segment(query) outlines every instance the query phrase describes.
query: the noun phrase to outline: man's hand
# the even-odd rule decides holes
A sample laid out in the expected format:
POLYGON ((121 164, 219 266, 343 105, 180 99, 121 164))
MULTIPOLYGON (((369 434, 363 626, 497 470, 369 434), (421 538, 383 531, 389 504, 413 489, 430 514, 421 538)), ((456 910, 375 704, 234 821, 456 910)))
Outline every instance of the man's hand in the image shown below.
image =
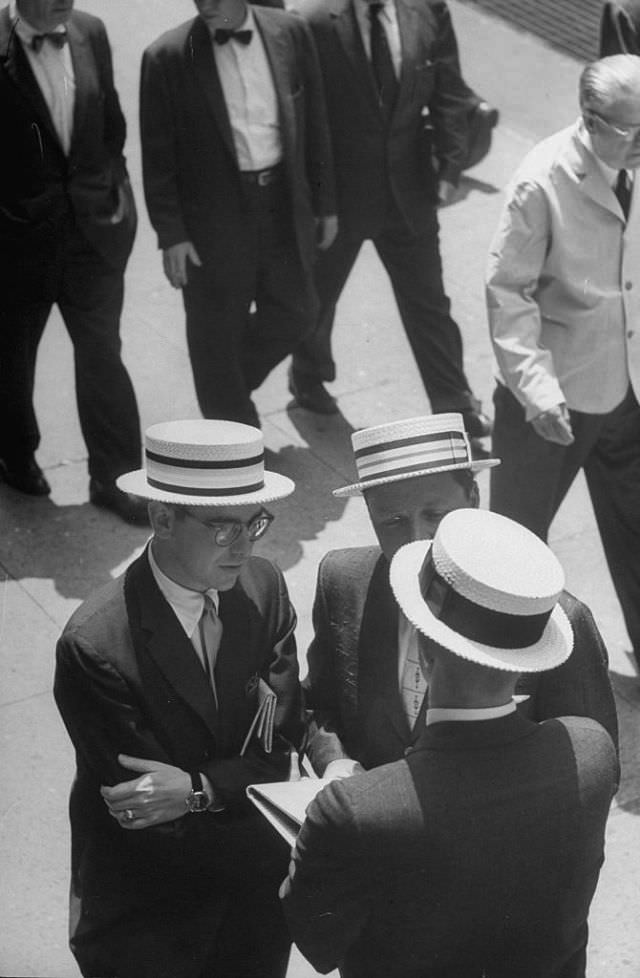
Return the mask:
POLYGON ((325 779, 333 780, 346 778, 358 774, 365 773, 365 769, 356 760, 349 758, 338 758, 328 764, 322 776, 325 779))
POLYGON ((132 757, 127 755, 118 755, 118 762, 126 769, 141 773, 141 777, 110 787, 104 786, 99 789, 112 817, 116 818, 122 828, 135 830, 142 829, 174 820, 187 814, 186 799, 192 787, 190 775, 182 769, 161 762, 132 757))
POLYGON ((454 201, 456 194, 456 189, 455 185, 445 180, 440 179, 438 183, 438 206, 446 206, 454 201))
POLYGON ((323 251, 328 250, 335 240, 338 232, 338 220, 337 215, 325 215, 327 216, 315 218, 316 232, 316 240, 318 248, 323 251))
POLYGON ((194 246, 189 240, 172 246, 163 251, 163 266, 166 277, 174 288, 182 288, 188 282, 188 271, 187 266, 188 260, 199 268, 202 264, 194 246))
POLYGON ((569 411, 566 404, 562 403, 536 416, 530 422, 537 434, 545 440, 565 446, 572 444, 574 440, 570 419, 569 411))

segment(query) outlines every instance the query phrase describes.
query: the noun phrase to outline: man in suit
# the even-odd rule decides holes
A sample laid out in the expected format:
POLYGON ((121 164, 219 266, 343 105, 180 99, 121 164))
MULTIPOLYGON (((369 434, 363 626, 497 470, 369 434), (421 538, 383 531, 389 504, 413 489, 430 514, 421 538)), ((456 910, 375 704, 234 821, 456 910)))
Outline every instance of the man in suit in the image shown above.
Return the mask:
POLYGON ((489 323, 498 367, 493 448, 503 461, 499 472, 492 473, 490 508, 516 519, 545 539, 552 520, 580 468, 584 470, 603 545, 636 659, 640 662, 640 512, 637 501, 640 490, 640 300, 640 203, 634 177, 640 164, 640 57, 618 54, 586 66, 580 81, 581 116, 577 123, 542 142, 524 159, 509 188, 503 213, 490 250, 486 286, 489 323))
MULTIPOLYGON (((329 552, 320 563, 313 613, 314 637, 308 652, 308 674, 303 683, 307 708, 311 711, 307 752, 316 771, 323 776, 345 776, 399 759, 418 741, 430 699, 429 667, 423 668, 431 653, 415 629, 398 610, 389 585, 389 565, 395 553, 405 543, 432 538, 444 516, 457 509, 479 506, 479 492, 473 473, 499 464, 495 459, 473 461, 460 416, 451 414, 399 421, 355 432, 352 437, 359 481, 335 491, 335 496, 363 496, 380 546, 367 546, 329 552)), ((559 600, 572 625, 575 645, 569 659, 550 673, 524 674, 518 682, 519 711, 534 721, 565 715, 579 715, 597 719, 617 742, 616 709, 607 670, 607 652, 589 609, 566 591, 559 600)))
POLYGON ((433 648, 429 706, 418 743, 406 758, 351 779, 335 781, 312 802, 295 846, 289 875, 281 891, 293 939, 315 968, 324 973, 339 966, 343 978, 540 978, 551 975, 585 978, 588 911, 603 860, 605 823, 619 776, 615 748, 605 728, 590 718, 566 717, 536 723, 518 713, 513 697, 518 673, 553 669, 566 660, 572 648, 572 626, 556 601, 563 588, 563 570, 549 548, 526 528, 493 513, 468 509, 447 514, 432 541, 418 541, 399 549, 391 564, 391 586, 403 612, 433 648))
POLYGON ((262 436, 258 430, 233 422, 201 421, 154 424, 145 434, 146 468, 121 476, 120 487, 148 500, 153 536, 145 551, 122 576, 91 596, 71 618, 58 643, 54 693, 78 757, 70 808, 72 839, 70 944, 83 974, 95 978, 207 978, 212 975, 285 976, 290 941, 277 898, 278 883, 286 870, 287 849, 248 804, 244 790, 249 783, 287 779, 292 746, 301 734, 298 668, 293 634, 296 620, 281 572, 267 560, 252 556, 253 542, 264 534, 273 518, 264 506, 294 490, 290 479, 264 470, 262 436), (275 696, 275 716, 252 723, 275 696))
POLYGON ((2 248, 0 328, 0 451, 4 480, 16 490, 33 495, 47 495, 51 489, 34 456, 41 439, 32 402, 38 345, 53 304, 57 304, 74 347, 78 412, 87 448, 91 501, 133 521, 145 518, 146 508, 127 498, 114 484, 118 475, 140 462, 139 420, 134 392, 120 353, 119 325, 123 299, 123 274, 135 235, 136 215, 123 154, 126 128, 114 84, 109 44, 103 23, 91 15, 73 11, 73 0, 19 0, 0 11, 0 109, 5 147, 0 155, 0 244, 2 248))
POLYGON ((195 0, 199 16, 160 37, 143 55, 141 87, 141 126, 145 193, 150 216, 163 252, 164 269, 172 285, 183 290, 188 344, 199 406, 205 417, 258 423, 251 394, 312 326, 317 301, 311 275, 317 247, 328 247, 336 233, 332 162, 321 79, 311 37, 303 20, 278 9, 249 8, 243 0, 195 0), (256 315, 248 316, 254 302, 256 315))
POLYGON ((371 239, 390 277, 403 324, 434 412, 461 411, 471 438, 486 436, 491 429, 470 389, 464 373, 461 333, 450 314, 450 303, 444 291, 438 236, 437 204, 451 200, 465 161, 467 142, 466 106, 461 91, 457 47, 447 6, 439 0, 387 0, 383 4, 366 0, 305 0, 298 8, 313 30, 323 75, 335 161, 340 229, 334 245, 321 256, 315 269, 320 309, 314 332, 296 348, 290 375, 291 392, 302 407, 329 414, 337 410, 334 399, 322 384, 335 378, 335 366, 331 352, 331 336, 336 304, 365 238, 371 239))

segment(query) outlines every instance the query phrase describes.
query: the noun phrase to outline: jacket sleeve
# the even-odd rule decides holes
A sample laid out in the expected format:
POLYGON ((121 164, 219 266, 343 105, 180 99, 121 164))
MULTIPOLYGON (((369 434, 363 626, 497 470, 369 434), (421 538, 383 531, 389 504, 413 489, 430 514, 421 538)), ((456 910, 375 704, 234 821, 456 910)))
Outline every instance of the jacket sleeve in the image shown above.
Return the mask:
POLYGON ((306 747, 306 752, 316 773, 321 777, 330 762, 348 756, 341 739, 343 735, 340 708, 340 694, 336 664, 336 651, 330 621, 330 614, 326 597, 326 587, 332 587, 327 581, 329 575, 329 557, 325 555, 319 567, 312 617, 314 630, 314 637, 309 648, 307 657, 308 673, 303 683, 304 703, 307 713, 308 733, 306 747))
POLYGON ((535 691, 532 696, 533 702, 532 719, 538 721, 565 716, 588 717, 600 723, 609 734, 617 750, 618 746, 618 726, 616 708, 608 671, 608 653, 589 608, 566 591, 559 602, 569 618, 574 633, 574 646, 571 656, 559 667, 535 677, 535 691))
POLYGON ((104 25, 99 21, 99 26, 95 38, 96 59, 99 69, 101 88, 101 94, 104 100, 104 139, 114 170, 114 176, 120 181, 127 177, 126 164, 123 153, 126 136, 126 123, 115 87, 113 74, 112 53, 104 25))
POLYGON ((427 6, 435 17, 436 33, 433 49, 433 59, 435 66, 435 79, 434 90, 428 105, 433 126, 434 148, 438 163, 438 175, 442 179, 457 185, 467 157, 467 138, 468 134, 467 111, 467 101, 469 91, 460 74, 457 43, 448 7, 445 3, 434 3, 427 6))
POLYGON ((541 344, 541 313, 535 294, 543 269, 551 235, 551 227, 547 201, 542 186, 530 180, 515 181, 508 192, 498 227, 490 248, 486 277, 486 301, 491 338, 496 359, 505 383, 524 408, 527 420, 565 401, 557 378, 551 352, 541 344))
POLYGON ((307 176, 311 193, 314 215, 318 217, 335 214, 337 207, 335 186, 333 157, 321 70, 311 28, 299 17, 297 24, 301 40, 300 55, 304 72, 306 105, 305 136, 305 145, 307 176))
POLYGON ((147 51, 143 54, 140 89, 140 118, 143 180, 145 197, 151 223, 158 237, 158 248, 165 249, 177 243, 188 241, 189 237, 183 218, 178 182, 178 166, 175 136, 176 121, 174 100, 171 85, 161 53, 147 51))
POLYGON ((316 970, 324 974, 338 967, 348 950, 358 939, 370 914, 369 889, 362 877, 363 871, 376 866, 361 853, 360 836, 344 797, 344 783, 334 781, 317 796, 310 806, 293 851, 289 874, 280 891, 284 912, 294 942, 316 970))

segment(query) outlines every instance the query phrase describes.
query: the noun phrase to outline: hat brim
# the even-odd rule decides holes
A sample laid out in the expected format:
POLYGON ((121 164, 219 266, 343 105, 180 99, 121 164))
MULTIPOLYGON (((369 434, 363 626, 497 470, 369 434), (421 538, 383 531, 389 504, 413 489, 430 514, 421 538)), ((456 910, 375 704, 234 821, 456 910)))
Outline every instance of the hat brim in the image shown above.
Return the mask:
POLYGON ((446 625, 434 615, 420 592, 419 574, 432 541, 417 541, 404 546, 393 559, 390 572, 390 580, 392 591, 405 616, 416 629, 444 648, 461 657, 475 663, 501 670, 517 672, 540 672, 558 666, 570 656, 573 646, 573 631, 568 618, 560 606, 556 605, 539 641, 525 648, 499 648, 474 641, 463 636, 446 625))
POLYGON ((264 471, 264 484, 261 489, 250 492, 225 496, 199 495, 171 491, 154 487, 148 484, 145 470, 142 469, 120 475, 116 481, 118 488, 127 493, 149 500, 154 500, 176 505, 203 506, 231 506, 236 505, 269 503, 288 496, 293 493, 296 484, 288 477, 269 471, 264 471))
POLYGON ((467 462, 453 463, 417 471, 381 477, 363 482, 356 483, 333 490, 333 495, 337 497, 351 497, 361 495, 367 490, 376 486, 445 472, 465 469, 475 472, 501 464, 501 459, 484 459, 467 462))

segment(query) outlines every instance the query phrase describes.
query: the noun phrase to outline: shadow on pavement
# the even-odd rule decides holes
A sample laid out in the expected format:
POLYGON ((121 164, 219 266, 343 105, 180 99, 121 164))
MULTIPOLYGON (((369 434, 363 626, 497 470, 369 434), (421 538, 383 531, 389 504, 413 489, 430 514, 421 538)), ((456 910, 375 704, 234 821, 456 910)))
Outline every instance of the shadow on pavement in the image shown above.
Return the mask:
POLYGON ((148 528, 129 525, 110 513, 100 510, 88 503, 58 506, 48 497, 41 498, 25 497, 3 489, 0 496, 4 528, 2 546, 3 563, 11 577, 17 580, 28 578, 52 580, 57 593, 64 597, 82 600, 111 577, 114 571, 129 563, 136 549, 143 545, 149 533, 148 528))

